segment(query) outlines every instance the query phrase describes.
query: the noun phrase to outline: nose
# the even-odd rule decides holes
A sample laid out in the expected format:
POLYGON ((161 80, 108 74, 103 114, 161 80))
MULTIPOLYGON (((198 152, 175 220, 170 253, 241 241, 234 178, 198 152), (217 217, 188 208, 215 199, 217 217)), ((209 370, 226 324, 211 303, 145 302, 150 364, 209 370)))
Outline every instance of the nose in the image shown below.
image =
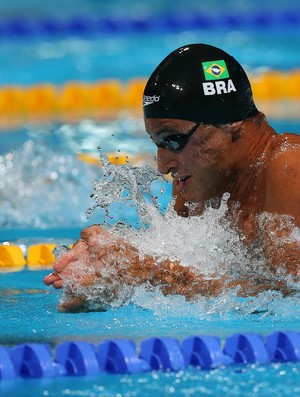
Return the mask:
POLYGON ((164 148, 158 148, 157 151, 157 168, 159 172, 163 174, 167 174, 171 172, 175 172, 177 170, 178 166, 177 155, 164 148))

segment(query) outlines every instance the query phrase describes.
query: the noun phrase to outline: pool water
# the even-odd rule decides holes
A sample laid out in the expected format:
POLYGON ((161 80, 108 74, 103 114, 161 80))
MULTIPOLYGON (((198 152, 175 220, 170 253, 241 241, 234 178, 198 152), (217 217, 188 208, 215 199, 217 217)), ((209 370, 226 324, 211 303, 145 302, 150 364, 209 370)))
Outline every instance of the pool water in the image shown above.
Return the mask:
POLYGON ((292 395, 297 396, 300 390, 298 381, 300 368, 299 364, 291 363, 285 364, 279 363, 267 367, 255 365, 244 368, 224 368, 211 371, 200 371, 196 370, 184 371, 178 373, 172 372, 153 372, 149 374, 137 375, 116 375, 91 377, 72 378, 71 383, 69 378, 57 378, 53 380, 17 380, 12 384, 8 382, 2 387, 3 395, 9 397, 19 395, 26 397, 51 396, 55 397, 68 396, 82 396, 86 397, 97 396, 102 397, 125 396, 131 397, 140 396, 151 397, 156 393, 160 396, 213 396, 217 397, 228 396, 240 396, 251 397, 255 395, 267 397, 287 397, 292 395))
MULTIPOLYGON (((3 241, 31 235, 30 231, 19 233, 18 229, 40 229, 38 236, 51 236, 46 229, 55 229, 65 230, 66 235, 57 230, 55 236, 75 238, 79 236, 79 229, 74 235, 70 229, 83 227, 100 221, 96 215, 87 220, 86 211, 94 203, 90 196, 92 192, 92 182, 103 175, 102 169, 98 166, 81 161, 77 155, 85 153, 95 159, 99 159, 99 153, 97 148, 100 144, 103 153, 125 154, 129 156, 129 164, 136 164, 140 165, 149 164, 154 167, 155 148, 145 132, 142 121, 125 118, 101 123, 90 120, 84 120, 78 124, 60 125, 28 125, 16 130, 1 133, 0 162, 0 173, 1 177, 0 186, 1 195, 0 220, 0 239, 3 241), (38 185, 40 194, 36 195, 36 185, 38 185)), ((291 131, 300 131, 300 120, 283 120, 271 119, 270 123, 274 129, 280 133, 291 131)), ((171 185, 163 185, 167 190, 163 200, 165 205, 169 200, 171 192, 171 185)))
MULTIPOLYGON (((255 298, 238 299, 225 295, 214 299, 201 301, 195 304, 186 302, 180 297, 164 297, 157 292, 152 295, 141 290, 136 292, 133 302, 122 307, 102 312, 96 312, 69 314, 57 312, 55 308, 61 293, 44 287, 41 281, 47 271, 24 270, 19 272, 1 275, 1 315, 0 344, 12 347, 24 342, 49 343, 53 348, 59 343, 66 341, 88 341, 96 345, 106 339, 130 339, 138 344, 147 337, 164 336, 173 337, 181 341, 191 335, 218 335, 221 340, 236 332, 256 332, 265 336, 275 331, 299 329, 299 297, 283 297, 275 293, 265 293, 255 298)), ((184 371, 170 372, 157 371, 128 375, 103 375, 82 377, 42 379, 31 380, 18 378, 12 381, 8 380, 0 383, 0 390, 6 397, 18 395, 23 396, 115 396, 119 395, 134 396, 138 395, 151 396, 155 390, 159 395, 192 396, 200 395, 229 396, 252 396, 256 394, 266 396, 284 396, 299 395, 299 363, 289 363, 234 365, 208 371, 190 368, 184 371)))
POLYGON ((61 297, 61 292, 50 289, 42 284, 42 280, 48 270, 24 270, 20 272, 1 275, 1 312, 0 317, 2 326, 0 332, 0 344, 13 346, 25 342, 46 342, 53 345, 68 340, 87 340, 95 343, 107 338, 130 338, 137 341, 154 336, 170 336, 182 339, 193 334, 206 334, 217 335, 223 339, 236 332, 247 332, 252 331, 265 335, 274 331, 299 329, 300 319, 299 296, 282 297, 279 293, 271 292, 262 293, 258 297, 242 298, 226 294, 217 298, 201 300, 195 303, 190 303, 180 296, 164 296, 158 292, 150 293, 142 288, 136 290, 131 302, 123 306, 103 312, 96 312, 69 314, 57 312, 56 307, 61 297))
MULTIPOLYGON (((291 72, 300 66, 299 42, 300 38, 299 5, 294 1, 261 2, 257 1, 203 2, 163 0, 144 4, 134 0, 126 10, 122 1, 98 2, 82 0, 63 2, 56 0, 50 2, 14 1, 0 1, 0 85, 28 86, 46 82, 58 86, 69 81, 93 82, 112 78, 125 83, 136 77, 147 77, 168 53, 181 45, 193 42, 204 42, 221 47, 236 57, 249 72, 257 73, 270 68, 280 72, 291 72), (24 21, 45 26, 45 21, 58 24, 80 15, 90 19, 96 15, 108 21, 111 28, 89 34, 65 32, 21 35, 12 29, 7 30, 7 21, 24 21), (155 28, 146 30, 115 28, 111 21, 134 18, 140 20, 156 20, 155 28), (173 24, 180 14, 188 19, 192 15, 211 16, 218 22, 195 28, 173 24), (245 26, 237 23, 238 18, 249 18, 245 26), (232 18, 231 23, 224 19, 229 10, 232 18)), ((41 242, 72 244, 79 236, 81 228, 103 221, 98 208, 87 218, 87 210, 96 203, 90 196, 93 191, 93 180, 103 178, 103 169, 93 161, 82 161, 80 155, 85 154, 99 160, 98 145, 104 153, 128 156, 132 166, 155 166, 155 148, 145 133, 142 119, 130 113, 117 111, 116 117, 98 119, 29 121, 25 118, 0 127, 0 241, 20 245, 25 252, 31 245, 41 242)), ((150 336, 173 337, 181 341, 191 335, 216 335, 223 341, 236 332, 254 332, 265 336, 275 331, 300 331, 300 296, 298 292, 285 296, 278 292, 266 291, 254 297, 239 298, 236 291, 228 291, 214 299, 201 298, 195 302, 186 302, 182 296, 164 296, 157 290, 148 290, 143 287, 136 288, 132 296, 122 305, 116 303, 109 310, 80 313, 61 313, 55 310, 63 294, 45 286, 42 280, 51 268, 25 270, 0 274, 0 345, 12 347, 25 342, 48 343, 52 348, 64 341, 87 341, 96 344, 108 339, 129 339, 139 343, 150 336)), ((120 375, 101 375, 94 377, 65 377, 49 379, 22 379, 0 382, 0 396, 154 396, 210 396, 300 396, 299 375, 299 362, 259 365, 229 366, 208 371, 191 368, 175 372, 152 371, 144 374, 120 375)), ((204 241, 203 256, 213 266, 216 262, 217 248, 227 239, 216 225, 219 214, 201 220, 199 234, 204 241)), ((283 113, 289 106, 283 97, 279 102, 267 106, 269 123, 280 133, 287 131, 300 133, 300 117, 297 111, 292 119, 283 113), (275 110, 279 106, 282 110, 279 117, 275 110)), ((170 182, 160 180, 152 189, 153 196, 157 196, 161 210, 165 211, 171 192, 170 182)), ((173 224, 179 248, 193 241, 192 232, 183 224, 173 224), (187 231, 187 236, 178 237, 183 230, 187 231)), ((228 261, 234 263, 242 253, 239 247, 226 252, 228 261)), ((153 222, 162 237, 167 232, 158 216, 153 222)), ((114 220, 122 219, 122 208, 113 207, 114 220)), ((158 250, 163 247, 156 241, 158 250)))

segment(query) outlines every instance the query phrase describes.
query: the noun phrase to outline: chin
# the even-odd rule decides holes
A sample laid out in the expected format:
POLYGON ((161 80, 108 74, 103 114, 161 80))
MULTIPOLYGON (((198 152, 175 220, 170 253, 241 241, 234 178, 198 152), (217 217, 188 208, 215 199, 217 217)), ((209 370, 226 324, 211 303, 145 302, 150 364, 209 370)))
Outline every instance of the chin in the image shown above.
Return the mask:
POLYGON ((183 190, 182 191, 183 194, 187 202, 189 202, 197 204, 202 204, 210 200, 214 197, 218 197, 217 196, 213 191, 209 190, 204 190, 198 187, 191 188, 191 185, 190 187, 183 190))
POLYGON ((196 204, 201 204, 206 201, 209 200, 204 195, 202 196, 196 195, 192 193, 188 194, 188 192, 184 192, 183 190, 183 194, 187 202, 193 203, 196 204))

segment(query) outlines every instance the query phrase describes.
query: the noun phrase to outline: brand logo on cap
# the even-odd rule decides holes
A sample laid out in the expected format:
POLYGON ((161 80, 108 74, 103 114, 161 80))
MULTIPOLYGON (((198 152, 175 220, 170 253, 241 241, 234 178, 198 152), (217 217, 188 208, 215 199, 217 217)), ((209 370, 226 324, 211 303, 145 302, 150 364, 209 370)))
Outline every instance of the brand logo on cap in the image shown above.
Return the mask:
POLYGON ((229 78, 229 72, 228 72, 226 64, 224 60, 220 60, 216 61, 202 62, 202 67, 204 72, 205 80, 207 81, 223 79, 225 78, 229 78))
POLYGON ((143 98, 143 107, 150 105, 156 102, 159 102, 160 98, 160 96, 155 96, 157 95, 150 96, 144 95, 143 98))

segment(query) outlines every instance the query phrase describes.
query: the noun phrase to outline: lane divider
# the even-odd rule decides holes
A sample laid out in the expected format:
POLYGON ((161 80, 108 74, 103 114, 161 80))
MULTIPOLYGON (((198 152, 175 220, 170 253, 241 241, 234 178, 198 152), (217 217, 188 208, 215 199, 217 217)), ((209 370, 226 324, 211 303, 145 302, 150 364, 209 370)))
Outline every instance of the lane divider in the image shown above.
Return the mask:
MULTIPOLYGON (((118 80, 106 80, 90 83, 79 81, 71 81, 59 86, 48 83, 44 83, 27 86, 7 85, 0 87, 0 129, 6 128, 12 124, 23 123, 27 120, 71 120, 89 117, 97 119, 114 118, 128 111, 134 116, 142 117, 142 97, 147 78, 135 78, 125 83, 118 80)), ((298 103, 300 99, 300 68, 288 72, 272 71, 256 74, 250 74, 249 78, 251 82, 255 101, 269 102, 267 101, 296 102, 298 116, 298 103)))
POLYGON ((241 30, 275 28, 297 28, 300 24, 300 7, 297 8, 274 11, 274 9, 260 9, 246 12, 242 10, 233 12, 209 13, 200 13, 196 11, 175 11, 167 13, 153 14, 137 14, 123 16, 117 15, 102 17, 87 15, 76 15, 69 18, 62 19, 62 18, 57 19, 49 17, 37 20, 33 18, 19 16, 8 20, 2 19, 0 22, 0 39, 15 39, 35 37, 86 36, 86 35, 132 33, 162 33, 166 32, 191 31, 202 29, 215 29, 215 28, 227 30, 237 29, 241 30))
MULTIPOLYGON (((145 154, 143 155, 128 155, 123 153, 113 152, 115 153, 108 152, 110 153, 106 153, 107 158, 109 162, 115 165, 125 165, 129 163, 140 164, 138 163, 142 164, 146 159, 145 154)), ((78 153, 77 158, 82 162, 83 162, 87 163, 91 165, 102 166, 99 156, 92 155, 88 153, 78 153)), ((148 157, 147 160, 149 160, 148 157)))
MULTIPOLYGON (((90 83, 79 81, 70 81, 61 86, 45 83, 37 84, 29 86, 5 85, 0 88, 0 114, 6 112, 14 114, 17 113, 52 112, 93 109, 97 110, 106 109, 130 108, 141 107, 143 91, 147 80, 146 78, 135 78, 124 84, 119 80, 106 80, 90 83)), ((262 73, 249 75, 255 99, 300 99, 300 68, 289 72, 269 71, 262 73)))
MULTIPOLYGON (((123 84, 120 80, 106 80, 89 83, 81 81, 70 81, 61 86, 48 83, 44 83, 28 86, 6 85, 0 87, 0 115, 9 114, 21 114, 21 115, 41 113, 60 113, 84 110, 96 110, 94 111, 142 108, 141 107, 143 91, 147 80, 146 78, 135 78, 123 84)), ((264 99, 276 100, 291 99, 300 99, 300 69, 296 69, 288 72, 272 71, 267 71, 263 73, 249 75, 255 99, 259 100, 264 99)))
POLYGON ((25 258, 24 257, 23 252, 19 246, 13 245, 0 245, 0 270, 7 269, 21 269, 25 266, 26 262, 25 258))
POLYGON ((24 270, 25 266, 32 270, 35 269, 52 267, 55 261, 55 257, 52 251, 56 246, 56 244, 48 244, 38 244, 29 246, 25 254, 20 246, 15 245, 11 244, 7 245, 0 245, 0 272, 8 272, 24 270))
POLYGON ((7 85, 0 87, 0 129, 5 130, 15 128, 28 122, 54 121, 65 122, 71 122, 89 118, 97 120, 112 119, 122 116, 124 112, 128 112, 135 117, 141 117, 141 112, 142 94, 147 80, 143 78, 135 78, 126 83, 116 80, 106 80, 89 83, 78 81, 73 81, 67 82, 61 86, 48 83, 37 84, 30 86, 7 85))
POLYGON ((78 112, 95 111, 99 112, 101 117, 101 110, 108 111, 106 110, 130 109, 140 107, 142 102, 142 93, 146 83, 146 79, 142 78, 137 78, 131 80, 125 84, 118 80, 106 80, 89 83, 78 81, 70 81, 61 86, 57 86, 53 84, 38 84, 26 87, 27 86, 8 85, 0 87, 0 115, 32 115, 36 114, 47 115, 55 114, 60 115, 69 114, 78 112))
POLYGON ((54 263, 55 261, 55 257, 53 253, 53 251, 56 246, 56 244, 39 244, 35 245, 29 246, 27 251, 26 262, 28 267, 37 266, 47 265, 48 266, 54 263))
POLYGON ((180 343, 178 339, 167 337, 156 337, 143 340, 140 344, 138 355, 135 341, 116 339, 106 340, 97 345, 81 341, 69 341, 58 344, 52 353, 49 344, 31 343, 23 343, 9 349, 5 346, 0 346, 0 380, 4 381, 20 377, 25 379, 40 378, 51 378, 63 376, 94 376, 100 374, 124 374, 143 373, 151 371, 181 371, 193 366, 200 370, 208 370, 226 366, 242 365, 255 364, 264 365, 281 362, 300 362, 300 334, 295 332, 275 332, 264 337, 258 334, 250 333, 237 333, 227 337, 223 347, 220 339, 216 336, 202 335, 189 336, 180 343))

